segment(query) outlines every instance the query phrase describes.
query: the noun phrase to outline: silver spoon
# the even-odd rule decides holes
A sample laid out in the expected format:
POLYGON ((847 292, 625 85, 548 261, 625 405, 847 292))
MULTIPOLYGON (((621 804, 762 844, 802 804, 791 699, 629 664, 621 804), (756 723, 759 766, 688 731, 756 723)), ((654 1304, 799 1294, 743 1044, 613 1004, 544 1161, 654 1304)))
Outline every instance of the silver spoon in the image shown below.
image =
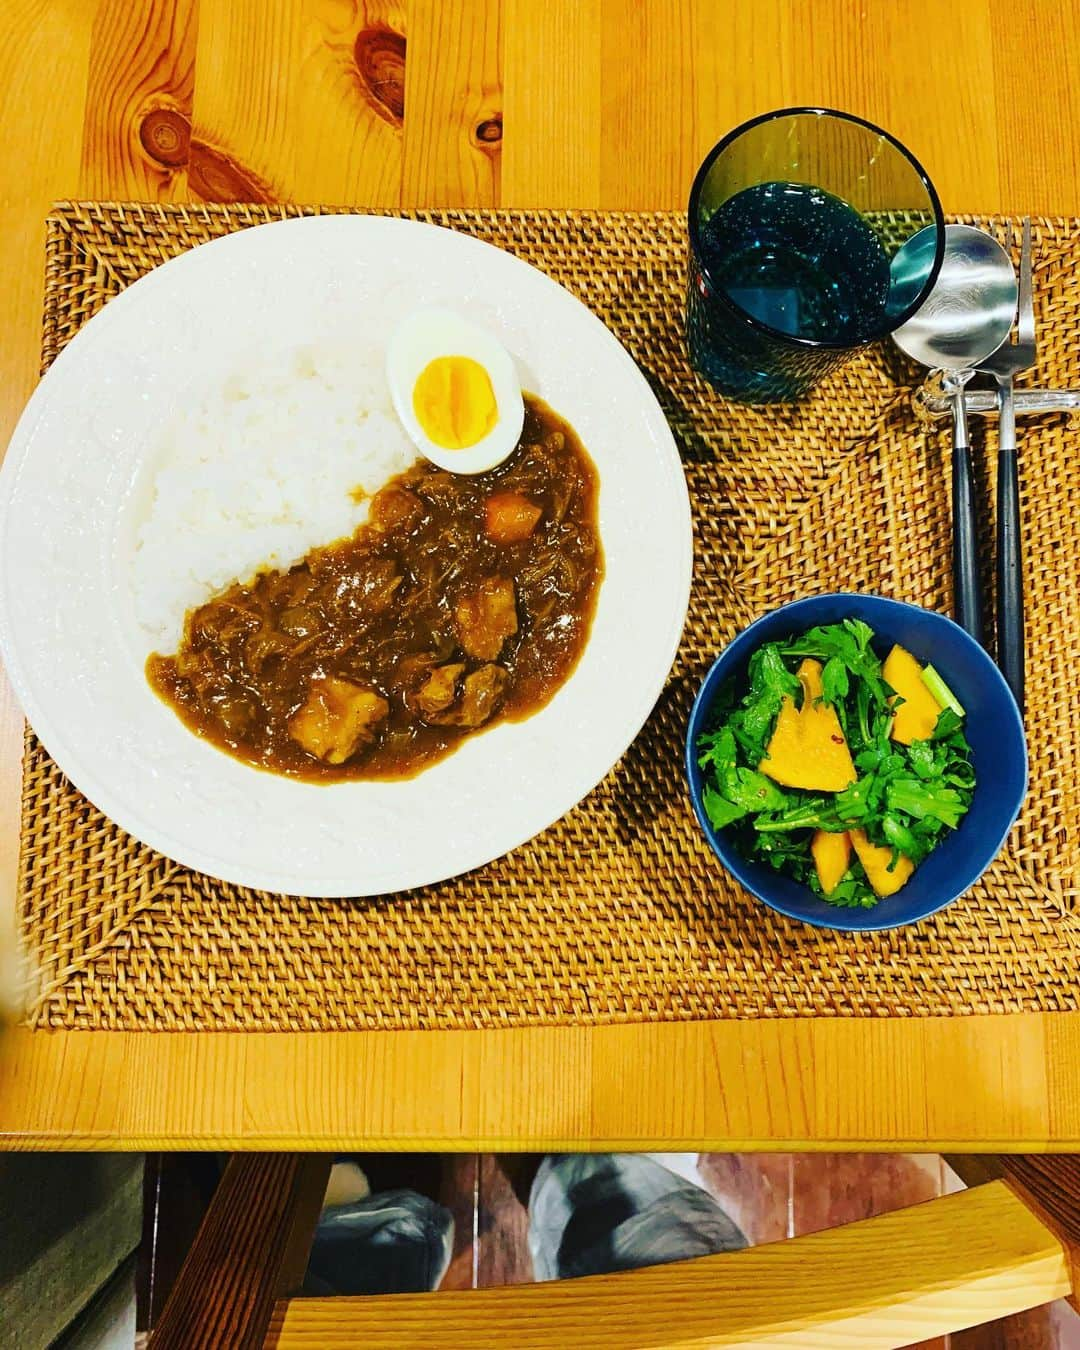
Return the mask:
MULTIPOLYGON (((947 225, 945 231, 945 251, 939 275, 929 296, 913 317, 891 334, 895 343, 907 355, 922 364, 945 372, 944 384, 951 397, 954 431, 952 465, 953 501, 953 575, 957 621, 975 640, 982 642, 982 601, 978 570, 973 481, 964 389, 976 368, 1007 340, 1016 313, 1018 286, 1012 262, 1000 244, 990 234, 966 225, 947 225)), ((936 229, 930 226, 911 237, 896 254, 891 264, 894 277, 902 278, 908 269, 925 275, 936 244, 936 229)))

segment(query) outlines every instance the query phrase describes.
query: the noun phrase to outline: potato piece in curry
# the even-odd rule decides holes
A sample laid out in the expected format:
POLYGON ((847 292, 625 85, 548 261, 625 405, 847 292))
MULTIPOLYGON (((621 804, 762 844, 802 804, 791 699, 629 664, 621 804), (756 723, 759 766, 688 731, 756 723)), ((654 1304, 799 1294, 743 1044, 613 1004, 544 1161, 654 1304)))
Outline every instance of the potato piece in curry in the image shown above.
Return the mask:
POLYGON ((377 492, 368 519, 351 538, 313 550, 289 571, 267 571, 245 585, 237 584, 188 614, 179 650, 173 656, 151 655, 146 666, 149 683, 193 731, 245 762, 283 774, 318 781, 412 777, 479 729, 503 720, 522 720, 542 707, 571 674, 586 644, 604 568, 597 523, 598 484, 595 469, 572 429, 540 400, 527 395, 525 424, 517 450, 498 468, 475 476, 454 475, 421 461, 377 492))

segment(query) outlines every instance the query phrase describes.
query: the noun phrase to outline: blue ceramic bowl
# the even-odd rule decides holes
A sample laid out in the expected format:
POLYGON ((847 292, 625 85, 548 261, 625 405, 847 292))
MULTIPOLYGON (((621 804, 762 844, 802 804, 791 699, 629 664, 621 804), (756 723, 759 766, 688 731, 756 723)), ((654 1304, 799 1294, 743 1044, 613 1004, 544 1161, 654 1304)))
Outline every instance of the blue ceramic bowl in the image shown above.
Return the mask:
POLYGON ((947 616, 879 596, 840 593, 815 596, 791 603, 762 617, 737 636, 718 657, 706 677, 691 712, 686 741, 686 769, 695 813, 716 856, 742 885, 776 911, 820 927, 852 931, 873 931, 916 922, 938 911, 971 887, 998 854, 1023 802, 1027 785, 1027 755, 1022 720, 1012 694, 989 654, 947 616), (848 909, 827 904, 805 887, 737 853, 727 832, 712 829, 701 803, 703 777, 695 751, 698 735, 709 727, 712 704, 722 685, 731 677, 744 681, 750 655, 762 644, 848 618, 861 619, 875 631, 875 647, 882 656, 897 642, 924 663, 930 660, 966 709, 965 733, 972 747, 976 784, 972 805, 962 822, 916 870, 911 880, 894 896, 882 900, 873 909, 848 909))

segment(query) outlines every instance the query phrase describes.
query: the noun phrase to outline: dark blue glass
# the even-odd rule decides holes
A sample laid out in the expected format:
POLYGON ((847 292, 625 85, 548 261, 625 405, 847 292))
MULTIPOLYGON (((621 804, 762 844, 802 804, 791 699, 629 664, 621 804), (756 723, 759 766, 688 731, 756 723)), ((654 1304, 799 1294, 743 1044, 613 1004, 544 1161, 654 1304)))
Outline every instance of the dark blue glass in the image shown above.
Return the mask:
POLYGON ((687 307, 688 342, 693 366, 721 392, 747 402, 789 401, 800 397, 855 350, 886 336, 920 306, 936 279, 944 249, 944 223, 936 193, 915 159, 886 133, 857 118, 824 110, 792 109, 764 116, 734 131, 712 151, 696 177, 689 206, 690 256, 687 307), (892 270, 891 261, 905 240, 928 225, 938 228, 937 246, 924 252, 918 269, 892 270))

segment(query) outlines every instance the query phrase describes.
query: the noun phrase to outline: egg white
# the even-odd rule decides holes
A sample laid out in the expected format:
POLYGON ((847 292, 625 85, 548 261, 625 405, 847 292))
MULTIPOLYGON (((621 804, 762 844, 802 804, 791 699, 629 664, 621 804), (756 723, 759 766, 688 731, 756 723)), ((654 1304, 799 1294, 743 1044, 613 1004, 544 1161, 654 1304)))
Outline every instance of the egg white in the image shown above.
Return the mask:
POLYGON ((520 439, 524 418, 524 406, 520 385, 512 358, 499 341, 486 331, 450 310, 431 308, 412 312, 398 324, 387 345, 386 373, 394 407, 403 426, 421 454, 441 468, 457 473, 476 474, 495 467, 508 457, 520 439), (448 449, 429 440, 413 409, 413 392, 419 375, 436 358, 453 356, 469 357, 487 370, 497 405, 496 424, 480 441, 464 449, 448 449))

